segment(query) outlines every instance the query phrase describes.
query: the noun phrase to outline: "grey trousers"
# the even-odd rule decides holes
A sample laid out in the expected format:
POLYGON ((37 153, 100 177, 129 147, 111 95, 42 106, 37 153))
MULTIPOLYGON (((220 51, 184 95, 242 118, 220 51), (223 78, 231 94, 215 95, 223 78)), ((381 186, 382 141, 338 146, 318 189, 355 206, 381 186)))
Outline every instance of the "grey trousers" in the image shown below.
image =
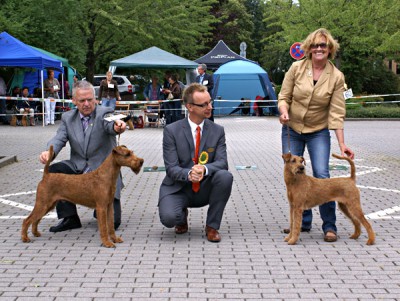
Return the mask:
POLYGON ((232 174, 226 170, 220 170, 210 177, 207 176, 201 183, 200 190, 198 193, 193 192, 191 182, 189 182, 179 191, 173 194, 163 197, 159 202, 159 214, 161 223, 166 227, 170 228, 175 226, 184 224, 186 219, 185 210, 187 208, 194 208, 209 205, 207 216, 206 225, 218 230, 220 226, 224 210, 230 196, 232 188, 233 178, 232 174))

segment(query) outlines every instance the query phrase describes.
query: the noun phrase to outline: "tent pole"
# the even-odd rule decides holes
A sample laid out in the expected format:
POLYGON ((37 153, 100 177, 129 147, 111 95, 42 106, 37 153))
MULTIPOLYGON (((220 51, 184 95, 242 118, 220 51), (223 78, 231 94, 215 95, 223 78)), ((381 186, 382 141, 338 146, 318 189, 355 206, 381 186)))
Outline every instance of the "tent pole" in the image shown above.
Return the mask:
POLYGON ((42 125, 44 128, 45 124, 45 104, 43 98, 44 100, 44 81, 43 68, 41 71, 41 83, 42 99, 42 125))

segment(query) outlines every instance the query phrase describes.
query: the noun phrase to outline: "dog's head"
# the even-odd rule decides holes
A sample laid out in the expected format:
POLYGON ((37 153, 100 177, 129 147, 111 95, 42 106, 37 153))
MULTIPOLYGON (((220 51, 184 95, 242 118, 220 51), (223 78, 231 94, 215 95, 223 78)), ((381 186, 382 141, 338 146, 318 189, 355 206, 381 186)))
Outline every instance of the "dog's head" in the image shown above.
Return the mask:
POLYGON ((130 150, 125 146, 118 146, 113 149, 113 151, 114 157, 116 161, 120 166, 124 166, 129 167, 137 174, 139 173, 144 161, 143 159, 138 157, 130 150))
POLYGON ((287 153, 282 155, 282 157, 284 160, 285 165, 285 169, 291 171, 289 172, 295 175, 298 174, 305 174, 305 168, 306 162, 303 157, 292 155, 291 153, 287 153))

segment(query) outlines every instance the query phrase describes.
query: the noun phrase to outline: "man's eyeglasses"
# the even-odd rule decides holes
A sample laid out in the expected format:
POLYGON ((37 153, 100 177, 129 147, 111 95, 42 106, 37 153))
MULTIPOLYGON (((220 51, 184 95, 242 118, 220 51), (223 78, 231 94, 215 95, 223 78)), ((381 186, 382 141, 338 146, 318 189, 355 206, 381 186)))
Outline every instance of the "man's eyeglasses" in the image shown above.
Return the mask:
POLYGON ((323 49, 327 48, 328 44, 326 43, 319 43, 317 44, 311 44, 311 48, 314 49, 316 49, 320 47, 322 49, 323 49))
POLYGON ((202 103, 204 104, 200 104, 190 103, 193 105, 198 107, 205 108, 209 106, 211 104, 212 106, 213 102, 214 101, 209 101, 211 102, 202 103))
POLYGON ((83 104, 87 101, 89 103, 93 102, 95 100, 92 98, 90 99, 83 99, 77 100, 78 103, 83 104))

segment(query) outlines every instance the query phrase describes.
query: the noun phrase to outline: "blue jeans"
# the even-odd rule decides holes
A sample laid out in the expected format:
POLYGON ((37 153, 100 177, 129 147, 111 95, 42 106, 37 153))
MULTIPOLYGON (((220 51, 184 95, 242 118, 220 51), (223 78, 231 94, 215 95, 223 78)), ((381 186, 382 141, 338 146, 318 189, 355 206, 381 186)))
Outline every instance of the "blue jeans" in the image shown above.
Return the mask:
POLYGON ((114 98, 108 99, 110 98, 102 98, 101 101, 101 105, 105 107, 110 107, 114 109, 112 110, 115 110, 116 104, 116 99, 114 98))
MULTIPOLYGON (((314 178, 330 178, 329 167, 329 163, 331 144, 329 129, 324 129, 313 133, 305 134, 299 134, 290 128, 290 150, 293 155, 303 156, 306 145, 310 157, 314 178)), ((337 233, 336 222, 336 203, 332 201, 318 207, 323 221, 322 229, 325 234, 329 229, 337 233)), ((303 211, 302 228, 307 229, 311 229, 312 223, 312 209, 303 211)), ((288 127, 285 124, 282 128, 282 153, 289 153, 288 138, 287 131, 288 127)))

